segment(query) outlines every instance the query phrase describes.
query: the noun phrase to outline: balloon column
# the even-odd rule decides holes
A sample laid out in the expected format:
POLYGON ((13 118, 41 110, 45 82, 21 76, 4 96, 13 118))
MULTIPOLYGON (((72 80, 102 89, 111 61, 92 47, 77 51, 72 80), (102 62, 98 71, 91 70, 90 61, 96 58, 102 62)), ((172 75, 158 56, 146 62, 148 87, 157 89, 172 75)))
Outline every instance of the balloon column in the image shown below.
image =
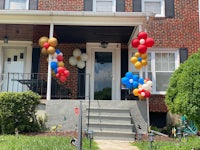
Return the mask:
POLYGON ((55 37, 49 38, 44 36, 40 38, 38 44, 39 42, 39 44, 41 48, 41 53, 45 55, 49 55, 48 54, 52 57, 52 61, 50 63, 53 75, 54 74, 56 74, 56 76, 61 82, 65 82, 66 81, 68 76, 69 76, 69 71, 63 66, 65 65, 63 61, 64 60, 63 55, 63 53, 58 49, 56 49, 56 47, 58 44, 58 42, 56 38, 55 37))
POLYGON ((138 37, 132 40, 132 47, 137 48, 138 50, 133 57, 132 56, 130 61, 132 62, 133 65, 134 63, 135 68, 140 70, 142 67, 147 65, 147 49, 148 47, 152 47, 154 44, 154 40, 152 38, 148 38, 147 33, 145 32, 140 32, 138 35, 138 37))
POLYGON ((75 66, 77 65, 78 68, 83 69, 85 66, 85 61, 87 61, 88 57, 89 56, 85 53, 82 53, 80 49, 76 48, 75 50, 74 48, 73 54, 74 55, 70 57, 69 60, 70 65, 75 66))
POLYGON ((149 98, 151 94, 150 91, 151 93, 152 87, 152 81, 149 81, 151 80, 147 78, 145 79, 141 78, 137 75, 135 75, 131 72, 127 72, 123 78, 121 80, 122 84, 128 89, 132 90, 133 88, 133 94, 134 96, 138 96, 140 100, 144 99, 145 98, 149 98))

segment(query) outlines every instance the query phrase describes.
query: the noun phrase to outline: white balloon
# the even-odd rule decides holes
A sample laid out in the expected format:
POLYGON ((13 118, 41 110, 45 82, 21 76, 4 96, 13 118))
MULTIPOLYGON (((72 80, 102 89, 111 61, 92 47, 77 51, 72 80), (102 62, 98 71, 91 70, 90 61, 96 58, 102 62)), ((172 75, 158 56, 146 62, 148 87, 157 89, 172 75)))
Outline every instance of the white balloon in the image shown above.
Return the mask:
POLYGON ((55 58, 57 58, 57 53, 55 52, 52 56, 53 60, 55 58))
POLYGON ((143 84, 142 87, 143 89, 148 90, 148 85, 147 84, 143 84))
POLYGON ((63 53, 61 52, 57 55, 63 56, 63 53))
POLYGON ((58 62, 57 58, 53 58, 52 61, 53 62, 58 62))
POLYGON ((133 79, 129 79, 129 83, 133 83, 133 79))
POLYGON ((75 57, 77 57, 81 55, 81 50, 77 48, 75 50, 74 48, 73 55, 75 57))
POLYGON ((88 59, 88 55, 86 53, 82 53, 81 56, 80 56, 82 61, 87 61, 88 59))
POLYGON ((73 56, 72 55, 69 59, 69 64, 73 66, 77 65, 77 59, 73 56))
POLYGON ((85 66, 85 62, 81 61, 78 61, 77 66, 78 68, 83 69, 85 66))
POLYGON ((145 96, 145 92, 141 92, 141 96, 145 96))
POLYGON ((140 41, 140 44, 144 44, 145 42, 145 40, 144 39, 140 39, 139 43, 140 41))
POLYGON ((153 85, 152 81, 148 80, 150 81, 148 81, 145 83, 149 86, 152 86, 153 85))

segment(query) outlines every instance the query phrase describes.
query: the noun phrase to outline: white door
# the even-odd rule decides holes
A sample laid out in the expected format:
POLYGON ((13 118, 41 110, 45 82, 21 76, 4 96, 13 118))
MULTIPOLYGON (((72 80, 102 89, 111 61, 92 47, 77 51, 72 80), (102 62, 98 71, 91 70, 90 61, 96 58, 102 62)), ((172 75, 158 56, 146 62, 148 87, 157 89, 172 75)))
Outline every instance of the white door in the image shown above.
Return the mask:
POLYGON ((25 48, 14 48, 4 47, 3 50, 4 55, 4 59, 3 63, 4 65, 3 70, 4 78, 3 87, 3 91, 7 91, 18 92, 22 91, 23 85, 16 80, 21 79, 23 79, 24 68, 25 64, 24 59, 25 61, 25 48))
POLYGON ((87 65, 86 72, 90 72, 91 76, 90 85, 90 95, 91 99, 98 100, 119 100, 120 98, 120 63, 121 65, 120 56, 120 49, 119 49, 115 47, 101 48, 97 47, 90 47, 89 50, 87 48, 87 53, 89 53, 89 58, 92 58, 86 63, 88 64, 89 62, 89 65, 87 65))

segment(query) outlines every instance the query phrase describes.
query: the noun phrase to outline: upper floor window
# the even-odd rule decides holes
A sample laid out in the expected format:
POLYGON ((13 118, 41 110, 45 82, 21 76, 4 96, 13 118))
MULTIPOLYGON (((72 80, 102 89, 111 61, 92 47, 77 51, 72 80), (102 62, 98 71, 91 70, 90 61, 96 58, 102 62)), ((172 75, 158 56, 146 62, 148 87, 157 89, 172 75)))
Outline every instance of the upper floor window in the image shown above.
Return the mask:
POLYGON ((116 12, 116 0, 93 0, 93 11, 100 12, 116 12))
MULTIPOLYGON (((152 94, 165 94, 167 88, 169 83, 169 80, 173 72, 178 68, 179 64, 179 51, 175 49, 170 50, 168 49, 151 49, 153 50, 148 50, 148 58, 147 73, 147 77, 151 79, 153 82, 153 89, 152 94)), ((133 65, 133 64, 130 63, 129 71, 131 71, 136 74, 139 74, 139 70, 136 70, 133 65)), ((144 79, 145 77, 145 69, 143 69, 143 73, 142 75, 144 79)), ((135 52, 130 52, 132 53, 128 56, 131 57, 133 56, 135 52)))
POLYGON ((5 9, 8 9, 17 10, 15 9, 20 10, 18 9, 23 10, 29 9, 29 0, 5 0, 5 9))
POLYGON ((145 12, 152 12, 156 14, 156 17, 164 17, 165 15, 165 0, 144 0, 140 1, 142 2, 142 11, 145 12))

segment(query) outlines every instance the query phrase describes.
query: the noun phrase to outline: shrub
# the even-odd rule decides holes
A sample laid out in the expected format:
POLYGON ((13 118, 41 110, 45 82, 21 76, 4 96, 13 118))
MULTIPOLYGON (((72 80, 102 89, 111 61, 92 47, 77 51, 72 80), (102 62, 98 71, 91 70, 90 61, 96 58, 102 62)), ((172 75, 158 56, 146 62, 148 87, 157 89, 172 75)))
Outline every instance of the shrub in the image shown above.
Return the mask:
POLYGON ((0 123, 1 133, 4 134, 12 134, 14 133, 16 129, 20 132, 24 133, 26 132, 30 132, 39 131, 40 127, 37 121, 35 114, 36 108, 40 102, 40 96, 37 94, 31 91, 26 91, 28 92, 4 92, 0 93, 0 123))

